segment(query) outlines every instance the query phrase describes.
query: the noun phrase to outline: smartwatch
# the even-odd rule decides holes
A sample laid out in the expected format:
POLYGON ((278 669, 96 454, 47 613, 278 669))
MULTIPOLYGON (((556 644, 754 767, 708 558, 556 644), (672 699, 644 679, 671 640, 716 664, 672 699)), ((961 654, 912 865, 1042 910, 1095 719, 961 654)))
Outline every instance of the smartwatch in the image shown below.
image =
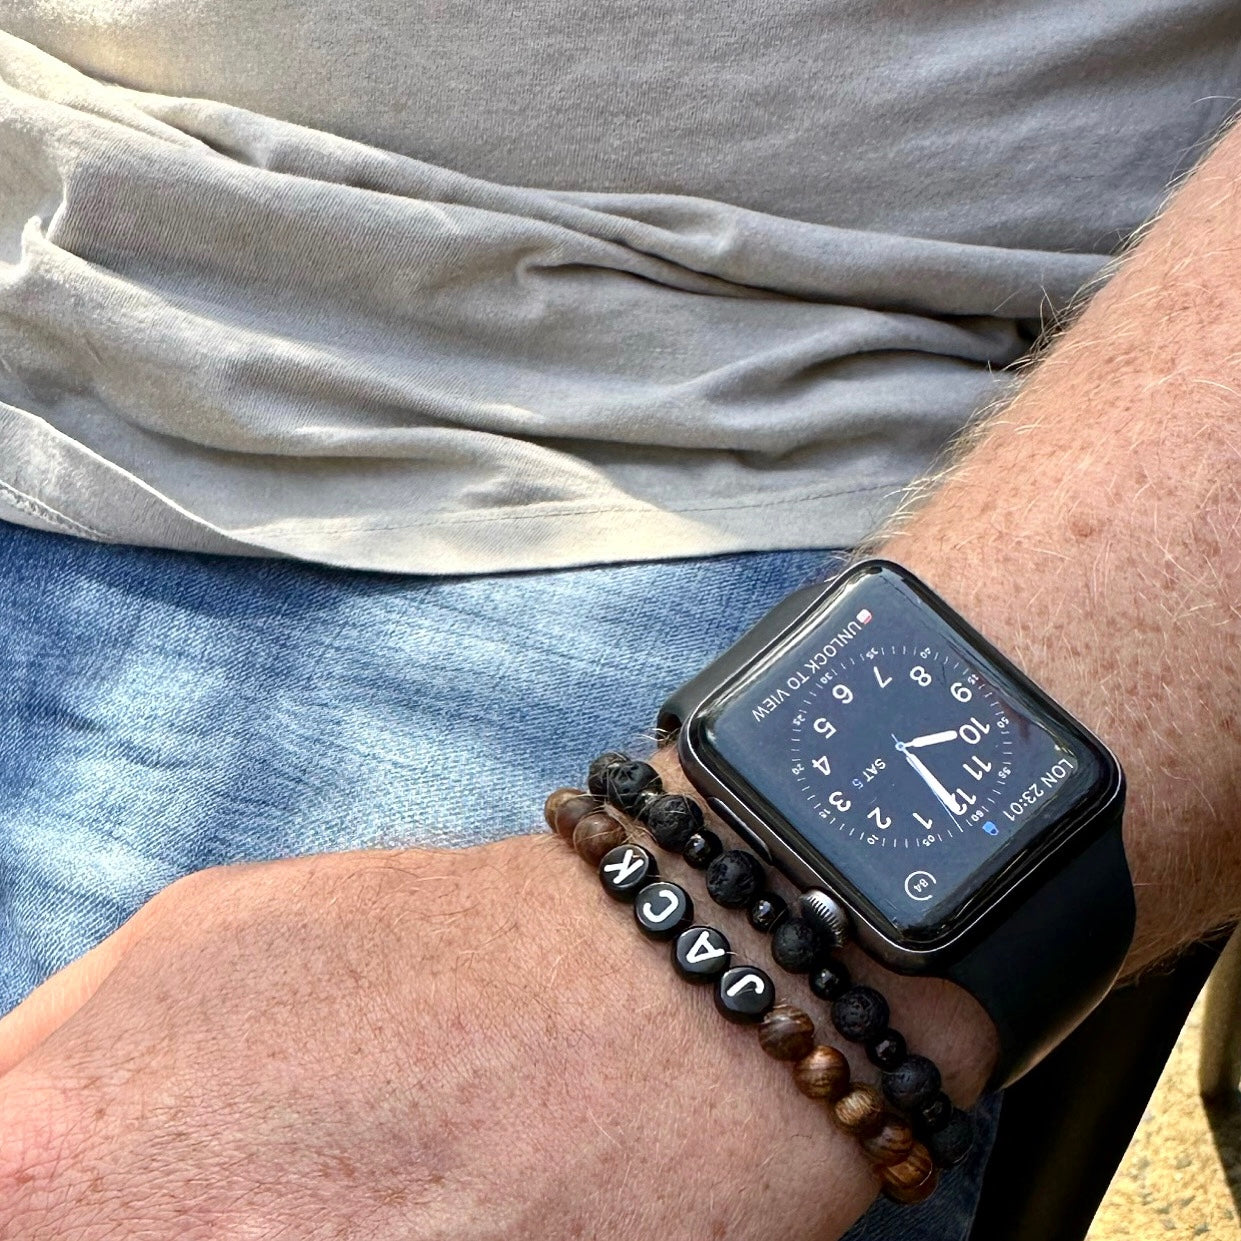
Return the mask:
POLYGON ((723 821, 802 890, 801 911, 838 945, 849 938, 892 971, 947 977, 973 994, 996 1025, 1001 1053, 989 1087, 1000 1088, 1030 1068, 1075 1027, 1113 985, 1134 934, 1134 893, 1121 839, 1124 775, 1109 750, 909 571, 892 562, 867 559, 831 582, 802 589, 786 599, 718 659, 674 694, 662 707, 658 727, 675 741, 685 774, 723 821))

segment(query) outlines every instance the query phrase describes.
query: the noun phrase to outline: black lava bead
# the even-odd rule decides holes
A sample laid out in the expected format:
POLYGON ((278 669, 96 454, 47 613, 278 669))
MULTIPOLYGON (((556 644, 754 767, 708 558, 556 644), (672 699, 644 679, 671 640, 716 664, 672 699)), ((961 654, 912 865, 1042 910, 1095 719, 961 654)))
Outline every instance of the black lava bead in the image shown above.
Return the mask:
POLYGON ((927 1133, 936 1132, 944 1127, 950 1120, 954 1110, 950 1099, 942 1090, 935 1094, 918 1109, 919 1128, 927 1133))
POLYGON ((872 1064, 883 1070, 893 1070, 906 1058, 907 1046, 904 1037, 897 1031, 889 1028, 885 1030, 876 1038, 869 1041, 866 1046, 867 1055, 872 1064))
POLYGON ((833 958, 829 958, 816 964, 809 974, 809 985, 816 996, 823 1000, 830 1002, 835 1000, 851 987, 851 975, 843 962, 833 958))
POLYGON ((693 903, 687 892, 678 885, 664 880, 658 880, 643 887, 637 894, 634 905, 634 913, 638 926, 648 937, 658 940, 671 939, 693 922, 693 903))
POLYGON ((604 772, 605 797, 612 805, 626 813, 632 814, 643 802, 643 793, 649 790, 659 791, 659 776, 650 764, 637 760, 610 765, 604 772))
POLYGON ((950 1168, 961 1162, 969 1152, 974 1142, 975 1129, 972 1117, 959 1109, 953 1109, 950 1117, 942 1128, 927 1135, 925 1143, 935 1162, 943 1168, 950 1168))
POLYGON ((939 1092, 942 1084, 940 1072, 935 1064, 928 1058, 916 1054, 907 1056, 895 1069, 882 1073, 882 1091, 891 1103, 908 1112, 915 1112, 939 1092))
POLYGON ((889 1010, 887 1002, 881 994, 871 988, 859 985, 848 988, 832 1004, 832 1019, 836 1029, 845 1038, 854 1042, 865 1043, 875 1038, 887 1028, 889 1020, 889 1010))
POLYGON ((808 920, 798 917, 792 917, 783 921, 772 934, 771 949, 773 959, 783 968, 792 973, 805 973, 810 970, 825 948, 821 935, 808 920))
POLYGON ((704 828, 688 838, 681 853, 688 864, 698 870, 706 870, 710 865, 722 852, 723 846, 718 835, 708 829, 704 828))
POLYGON ((730 944, 725 935, 715 928, 700 925, 690 927, 679 934, 673 946, 673 960, 677 973, 688 981, 697 983, 713 981, 727 968, 730 957, 730 944))
POLYGON ((728 1020, 739 1023, 755 1023, 761 1020, 774 1005, 774 985, 769 975, 760 969, 750 966, 736 966, 727 970, 720 976, 715 989, 715 1002, 717 1008, 728 1020))
POLYGON ((787 912, 788 907, 783 898, 773 892, 763 892, 751 902, 748 911, 748 918, 751 925, 760 932, 767 933, 774 929, 787 912))
POLYGON ((760 861, 752 854, 744 850, 732 849, 724 852, 711 863, 707 869, 706 884, 708 892, 717 903, 727 908, 739 908, 747 906, 763 890, 765 883, 765 871, 760 861))
POLYGON ((599 862, 598 872, 601 882, 608 894, 621 901, 632 901, 641 888, 654 881, 658 873, 656 860, 650 852, 638 845, 623 844, 610 849, 599 862))
POLYGON ((605 774, 608 767, 629 761, 628 756, 619 752, 606 752, 593 760, 589 766, 587 786, 589 792, 599 797, 603 797, 606 791, 605 774))
POLYGON ((656 842, 664 849, 680 853, 692 835, 699 831, 703 824, 703 813, 696 801, 684 795, 671 794, 656 797, 647 808, 644 818, 647 826, 656 842))

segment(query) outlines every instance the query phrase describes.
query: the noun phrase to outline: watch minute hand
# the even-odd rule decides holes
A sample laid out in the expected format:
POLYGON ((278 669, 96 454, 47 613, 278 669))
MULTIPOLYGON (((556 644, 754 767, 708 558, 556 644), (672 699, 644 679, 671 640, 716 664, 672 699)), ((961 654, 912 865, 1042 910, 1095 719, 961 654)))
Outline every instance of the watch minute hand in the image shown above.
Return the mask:
POLYGON ((932 792, 952 815, 959 816, 965 814, 965 808, 959 805, 955 798, 942 784, 916 755, 904 749, 905 758, 924 781, 932 792))

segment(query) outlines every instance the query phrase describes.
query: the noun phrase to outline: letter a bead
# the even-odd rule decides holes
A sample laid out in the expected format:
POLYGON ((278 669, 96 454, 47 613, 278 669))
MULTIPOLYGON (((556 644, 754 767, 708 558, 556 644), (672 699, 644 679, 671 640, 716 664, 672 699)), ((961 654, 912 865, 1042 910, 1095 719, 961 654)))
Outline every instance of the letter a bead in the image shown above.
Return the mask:
POLYGON ((697 924, 681 932, 673 945, 673 960, 676 971, 685 980, 695 983, 711 982, 720 976, 727 967, 731 958, 730 944, 725 935, 716 928, 697 924))
POLYGON ((604 889, 614 898, 621 901, 632 901, 640 889, 652 882, 657 877, 658 871, 655 858, 649 851, 639 845, 623 844, 610 849, 599 862, 598 873, 604 889))

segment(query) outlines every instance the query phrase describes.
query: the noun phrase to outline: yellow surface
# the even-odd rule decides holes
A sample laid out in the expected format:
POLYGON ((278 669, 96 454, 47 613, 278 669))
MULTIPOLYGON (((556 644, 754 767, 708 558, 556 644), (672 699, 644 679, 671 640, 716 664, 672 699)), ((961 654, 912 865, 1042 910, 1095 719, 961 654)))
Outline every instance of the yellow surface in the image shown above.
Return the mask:
POLYGON ((1238 1202, 1241 1198, 1241 1108, 1234 1107, 1209 1118, 1198 1093, 1197 1072, 1203 1001, 1198 999, 1138 1129, 1088 1235, 1088 1241, 1159 1241, 1163 1238, 1209 1237, 1216 1241, 1241 1241, 1238 1202))

